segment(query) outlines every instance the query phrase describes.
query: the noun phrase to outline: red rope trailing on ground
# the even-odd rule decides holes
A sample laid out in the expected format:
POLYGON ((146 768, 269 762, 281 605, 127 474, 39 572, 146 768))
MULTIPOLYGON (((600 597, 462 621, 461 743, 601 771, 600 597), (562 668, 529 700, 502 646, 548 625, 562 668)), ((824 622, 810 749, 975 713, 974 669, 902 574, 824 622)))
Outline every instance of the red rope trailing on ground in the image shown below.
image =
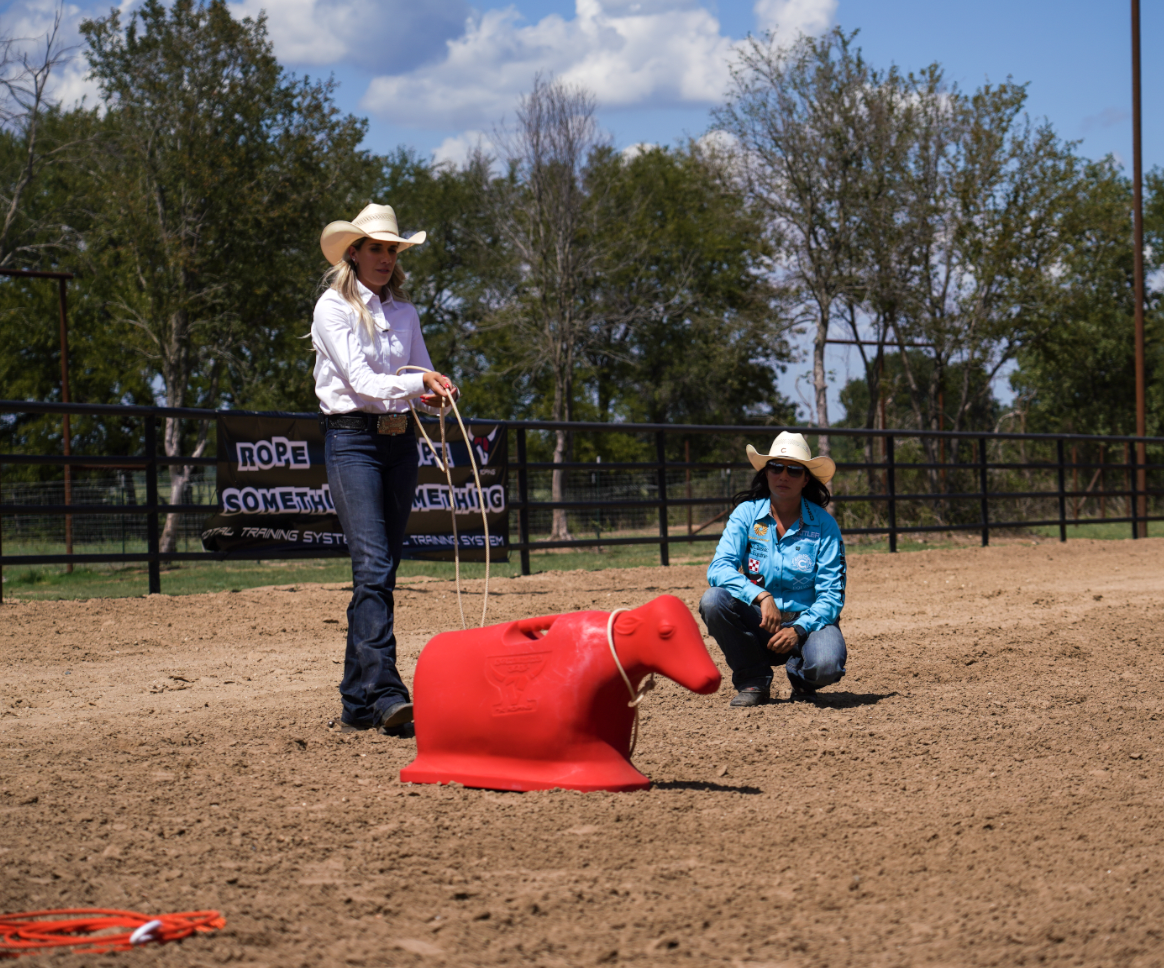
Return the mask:
POLYGON ((208 932, 225 927, 225 920, 218 911, 187 912, 152 916, 135 912, 103 909, 63 909, 0 915, 0 957, 14 957, 60 947, 73 947, 77 952, 98 953, 128 950, 146 943, 164 943, 183 939, 197 932, 208 932), (117 928, 131 929, 118 933, 105 933, 117 928))

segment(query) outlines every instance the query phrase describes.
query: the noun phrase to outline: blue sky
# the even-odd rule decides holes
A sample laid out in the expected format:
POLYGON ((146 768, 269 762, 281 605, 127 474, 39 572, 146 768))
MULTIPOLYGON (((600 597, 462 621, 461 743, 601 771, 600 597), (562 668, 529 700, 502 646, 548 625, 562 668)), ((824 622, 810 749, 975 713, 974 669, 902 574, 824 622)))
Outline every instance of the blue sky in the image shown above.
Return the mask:
MULTIPOLYGON (((466 37, 456 12, 483 18, 508 10, 513 17, 503 30, 480 30, 482 46, 490 39, 497 48, 476 64, 465 56, 454 76, 503 95, 512 103, 538 68, 581 78, 593 87, 637 87, 642 66, 631 49, 602 63, 568 28, 585 26, 589 7, 598 9, 612 21, 646 20, 662 48, 669 45, 677 58, 616 104, 600 95, 603 123, 620 146, 642 141, 666 143, 705 131, 718 77, 702 60, 728 47, 715 40, 736 40, 770 25, 790 34, 796 26, 815 31, 834 24, 860 30, 859 43, 873 64, 918 68, 936 60, 945 66, 948 78, 969 89, 1010 77, 1029 84, 1031 115, 1049 118, 1064 138, 1082 139, 1081 152, 1096 157, 1111 153, 1131 164, 1129 5, 1100 5, 1078 2, 1014 2, 936 3, 931 0, 795 0, 768 4, 769 17, 747 2, 638 2, 575 3, 571 0, 527 0, 470 11, 466 4, 427 0, 433 15, 423 26, 429 33, 401 48, 415 52, 412 71, 393 68, 391 31, 385 31, 384 52, 369 53, 364 64, 331 65, 341 79, 343 104, 373 120, 368 144, 382 151, 403 143, 428 153, 469 130, 489 131, 497 118, 478 115, 480 100, 450 84, 451 103, 443 111, 420 99, 411 107, 398 101, 413 101, 417 90, 432 94, 440 65, 454 75, 446 44, 466 37), (517 54, 516 89, 497 75, 505 54, 517 54), (375 77, 414 75, 428 67, 425 84, 376 84, 375 77), (676 91, 678 77, 700 74, 687 93, 676 91), (483 72, 478 79, 469 73, 475 65, 483 72)), ((1144 52, 1144 159, 1147 167, 1164 163, 1164 63, 1159 55, 1164 42, 1164 6, 1144 3, 1141 24, 1144 52)))
MULTIPOLYGON (((733 45, 749 33, 771 29, 788 40, 801 31, 819 33, 834 25, 860 30, 858 43, 874 66, 918 69, 935 60, 944 66, 947 79, 968 90, 1009 77, 1029 84, 1029 114, 1048 118, 1063 138, 1081 141, 1080 152, 1091 157, 1113 155, 1131 169, 1130 4, 1105 5, 1071 0, 977 0, 968 4, 927 0, 511 0, 262 0, 228 0, 236 14, 266 13, 277 55, 288 68, 315 76, 334 74, 340 84, 338 99, 344 109, 370 118, 367 147, 384 153, 402 144, 437 160, 459 160, 476 141, 487 140, 540 70, 586 86, 597 94, 601 122, 619 148, 642 142, 669 144, 707 131, 710 111, 724 92, 733 45)), ((1164 163, 1164 4, 1142 4, 1143 92, 1143 156, 1146 170, 1164 163)), ((44 29, 56 5, 54 0, 10 0, 0 5, 0 28, 9 35, 31 36, 44 29)), ((79 61, 61 73, 57 94, 67 101, 93 90, 79 61)), ((66 29, 73 33, 82 18, 106 13, 111 0, 71 0, 66 6, 66 29)), ((837 377, 856 371, 843 348, 834 348, 837 377)), ((784 391, 796 398, 791 374, 784 391)), ((135 0, 122 0, 122 10, 132 9, 135 0)))
MULTIPOLYGON (((301 73, 337 76, 340 105, 371 120, 367 146, 381 152, 405 144, 428 156, 454 157, 480 133, 487 137, 540 70, 588 85, 598 96, 601 120, 617 144, 668 143, 706 131, 709 111, 722 95, 733 42, 768 27, 789 38, 799 30, 817 33, 833 25, 860 30, 858 42, 874 65, 916 69, 937 59, 949 79, 968 89, 1007 78, 1029 83, 1030 114, 1049 118, 1063 137, 1082 140, 1081 152, 1096 157, 1109 153, 1131 161, 1129 4, 1104 5, 1070 0, 982 0, 959 4, 914 0, 492 0, 232 0, 236 14, 267 12, 272 39, 282 63, 301 73)), ((1164 165, 1164 4, 1143 4, 1144 165, 1164 165)), ((10 0, 0 5, 3 31, 28 36, 42 29, 56 4, 51 0, 10 0)), ((66 5, 66 28, 109 9, 109 0, 74 0, 66 5)), ((61 95, 68 98, 90 90, 79 62, 62 76, 61 95)))

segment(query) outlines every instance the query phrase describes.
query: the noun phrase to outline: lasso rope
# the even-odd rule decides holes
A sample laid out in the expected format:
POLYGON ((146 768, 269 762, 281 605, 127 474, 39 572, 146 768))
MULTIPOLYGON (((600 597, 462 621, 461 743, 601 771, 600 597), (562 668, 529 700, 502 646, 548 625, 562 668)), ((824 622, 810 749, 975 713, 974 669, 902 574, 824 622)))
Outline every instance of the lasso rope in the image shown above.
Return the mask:
POLYGON ((631 739, 627 755, 628 759, 632 756, 637 744, 639 721, 639 705, 647 693, 656 687, 653 671, 641 681, 638 691, 634 688, 618 657, 613 636, 613 629, 615 618, 619 613, 629 611, 629 609, 620 608, 612 611, 609 615, 607 629, 607 640, 613 660, 627 688, 631 698, 627 705, 634 709, 634 716, 631 739))
POLYGON ((78 953, 101 953, 126 950, 149 943, 164 943, 183 939, 197 932, 209 932, 224 927, 226 922, 218 911, 187 912, 154 916, 134 912, 102 909, 63 909, 0 915, 0 958, 30 954, 52 948, 71 947, 78 953), (121 933, 97 934, 115 928, 131 929, 121 933))
MULTIPOLYGON (((455 576, 458 602, 463 628, 468 628, 463 606, 460 573, 459 542, 456 518, 456 511, 451 474, 451 462, 446 460, 446 418, 445 407, 440 407, 439 420, 441 435, 441 452, 437 452, 435 445, 427 433, 410 399, 408 404, 417 426, 429 447, 439 467, 445 472, 449 488, 449 497, 452 520, 454 543, 455 576)), ((448 401, 457 419, 469 456, 478 493, 478 498, 483 521, 485 542, 485 581, 481 622, 483 628, 486 618, 490 575, 491 553, 485 498, 473 452, 472 440, 465 427, 455 401, 450 393, 448 401)), ((396 371, 397 375, 407 370, 429 372, 426 368, 413 365, 404 365, 396 371)))

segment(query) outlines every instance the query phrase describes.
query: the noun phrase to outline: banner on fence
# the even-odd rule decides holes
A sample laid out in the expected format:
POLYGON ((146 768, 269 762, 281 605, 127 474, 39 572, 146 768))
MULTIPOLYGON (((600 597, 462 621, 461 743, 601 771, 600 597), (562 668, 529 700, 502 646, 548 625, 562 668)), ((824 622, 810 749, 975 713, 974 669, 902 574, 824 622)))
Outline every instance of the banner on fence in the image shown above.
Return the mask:
MULTIPOLYGON (((318 419, 288 415, 219 415, 217 487, 221 510, 208 520, 201 536, 208 551, 231 553, 310 551, 346 553, 346 541, 331 498, 324 459, 324 436, 318 419)), ((470 445, 478 464, 488 523, 492 561, 506 562, 509 537, 507 500, 508 472, 507 437, 504 424, 466 424, 471 438, 467 445, 455 423, 447 428, 445 457, 452 469, 452 489, 427 444, 418 434, 418 482, 404 542, 403 558, 452 561, 455 548, 450 508, 457 508, 457 537, 463 561, 484 561, 485 535, 468 449, 470 445)))

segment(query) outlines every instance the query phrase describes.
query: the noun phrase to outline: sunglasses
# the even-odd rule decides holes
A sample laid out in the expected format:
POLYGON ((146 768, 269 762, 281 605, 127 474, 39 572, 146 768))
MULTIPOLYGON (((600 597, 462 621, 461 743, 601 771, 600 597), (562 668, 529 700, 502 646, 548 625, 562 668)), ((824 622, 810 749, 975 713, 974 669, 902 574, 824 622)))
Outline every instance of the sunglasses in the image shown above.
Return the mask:
POLYGON ((805 469, 802 465, 796 464, 784 464, 777 462, 771 462, 766 465, 766 470, 770 473, 778 475, 781 471, 785 471, 789 477, 795 479, 800 477, 805 473, 805 469))

